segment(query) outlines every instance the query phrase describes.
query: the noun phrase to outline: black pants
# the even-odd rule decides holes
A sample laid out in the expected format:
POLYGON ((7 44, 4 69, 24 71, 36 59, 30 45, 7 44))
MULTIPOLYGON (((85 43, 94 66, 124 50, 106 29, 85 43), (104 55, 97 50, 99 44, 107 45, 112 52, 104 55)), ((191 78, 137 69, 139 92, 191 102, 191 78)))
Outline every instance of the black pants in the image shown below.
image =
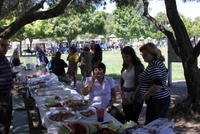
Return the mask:
POLYGON ((147 106, 146 115, 146 119, 145 124, 147 124, 158 118, 165 118, 167 114, 170 104, 170 96, 162 99, 160 99, 151 98, 147 101, 146 102, 147 106))
POLYGON ((8 134, 11 123, 12 115, 12 98, 11 94, 7 93, 9 94, 1 94, 0 92, 0 134, 8 134))
POLYGON ((123 111, 125 115, 126 121, 130 121, 131 120, 137 123, 138 123, 138 119, 143 106, 143 103, 134 103, 132 104, 126 105, 122 105, 123 111))

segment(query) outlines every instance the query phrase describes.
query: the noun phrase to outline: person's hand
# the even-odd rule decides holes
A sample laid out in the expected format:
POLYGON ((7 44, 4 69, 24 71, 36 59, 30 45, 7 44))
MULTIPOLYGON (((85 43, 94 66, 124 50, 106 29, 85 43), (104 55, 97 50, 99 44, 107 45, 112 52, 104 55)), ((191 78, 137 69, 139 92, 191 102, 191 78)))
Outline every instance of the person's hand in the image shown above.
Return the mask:
POLYGON ((96 82, 95 81, 97 78, 98 77, 94 74, 92 77, 92 82, 96 82))
POLYGON ((84 89, 82 89, 81 92, 82 95, 87 95, 87 91, 84 89))
POLYGON ((128 100, 127 99, 123 97, 122 100, 122 104, 126 105, 129 104, 128 100))
POLYGON ((122 97, 124 96, 124 92, 122 91, 120 91, 121 98, 122 97))
POLYGON ((133 94, 131 98, 132 102, 136 101, 138 96, 137 94, 133 94))
POLYGON ((147 102, 149 100, 150 96, 150 95, 147 91, 144 95, 144 98, 147 102))

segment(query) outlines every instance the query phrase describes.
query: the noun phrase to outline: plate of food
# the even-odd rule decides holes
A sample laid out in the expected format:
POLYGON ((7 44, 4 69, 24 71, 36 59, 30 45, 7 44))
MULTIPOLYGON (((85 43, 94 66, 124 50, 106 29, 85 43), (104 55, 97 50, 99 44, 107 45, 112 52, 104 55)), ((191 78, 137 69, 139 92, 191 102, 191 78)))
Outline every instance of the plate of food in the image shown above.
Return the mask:
POLYGON ((82 110, 88 108, 88 102, 87 101, 77 100, 70 100, 65 102, 62 104, 66 107, 68 107, 74 110, 82 110))
POLYGON ((57 96, 47 96, 49 97, 45 97, 45 101, 46 103, 54 101, 61 101, 61 97, 57 96))
POLYGON ((46 103, 45 106, 49 108, 52 107, 63 107, 63 105, 59 102, 54 101, 50 101, 46 103))
POLYGON ((86 117, 90 117, 95 115, 95 114, 94 110, 90 109, 85 109, 87 110, 83 110, 79 112, 81 116, 86 117))
POLYGON ((72 111, 60 110, 55 110, 57 111, 52 111, 48 116, 49 120, 53 122, 63 122, 71 120, 69 121, 73 120, 76 120, 78 117, 76 113, 72 111))

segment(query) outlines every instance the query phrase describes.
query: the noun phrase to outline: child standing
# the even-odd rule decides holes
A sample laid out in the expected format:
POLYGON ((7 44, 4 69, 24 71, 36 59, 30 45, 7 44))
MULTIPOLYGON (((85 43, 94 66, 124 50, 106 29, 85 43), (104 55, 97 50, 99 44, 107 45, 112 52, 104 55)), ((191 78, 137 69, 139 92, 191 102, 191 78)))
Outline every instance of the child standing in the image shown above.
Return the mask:
POLYGON ((76 86, 77 76, 77 67, 79 56, 75 47, 70 47, 69 54, 67 58, 68 62, 68 66, 69 64, 67 74, 69 77, 70 79, 72 76, 74 83, 74 88, 76 86))

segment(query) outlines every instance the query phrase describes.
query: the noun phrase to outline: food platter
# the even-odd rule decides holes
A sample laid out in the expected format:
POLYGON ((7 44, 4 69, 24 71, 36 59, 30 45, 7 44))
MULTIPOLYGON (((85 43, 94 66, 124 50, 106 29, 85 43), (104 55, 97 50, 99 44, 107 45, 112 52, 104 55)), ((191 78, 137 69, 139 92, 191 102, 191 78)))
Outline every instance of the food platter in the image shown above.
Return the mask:
POLYGON ((74 110, 82 110, 88 108, 88 102, 87 101, 75 100, 70 100, 65 102, 62 104, 66 107, 68 107, 74 110))
POLYGON ((83 110, 79 112, 81 116, 86 117, 90 117, 95 115, 95 114, 94 110, 90 109, 85 109, 87 110, 83 110))
POLYGON ((54 110, 48 114, 48 117, 49 121, 53 123, 53 122, 57 123, 55 122, 65 122, 78 119, 78 117, 76 113, 72 111, 62 110, 54 110))
POLYGON ((63 105, 59 102, 54 101, 56 102, 51 101, 53 102, 48 102, 44 105, 49 108, 52 107, 63 107, 63 105))

